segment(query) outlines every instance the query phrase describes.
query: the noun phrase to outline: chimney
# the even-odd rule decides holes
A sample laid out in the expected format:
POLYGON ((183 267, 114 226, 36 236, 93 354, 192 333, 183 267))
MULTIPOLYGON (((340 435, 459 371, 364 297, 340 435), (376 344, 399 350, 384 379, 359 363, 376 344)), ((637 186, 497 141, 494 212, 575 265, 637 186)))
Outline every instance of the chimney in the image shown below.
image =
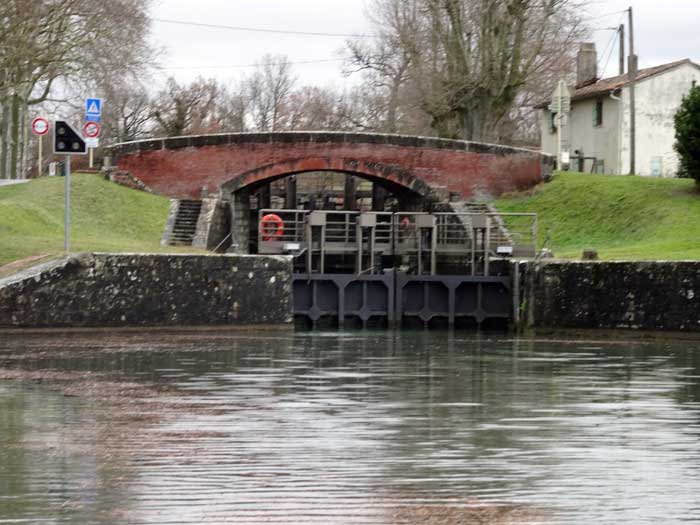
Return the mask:
POLYGON ((577 87, 580 87, 591 84, 597 80, 597 53, 594 43, 582 43, 577 55, 577 87))

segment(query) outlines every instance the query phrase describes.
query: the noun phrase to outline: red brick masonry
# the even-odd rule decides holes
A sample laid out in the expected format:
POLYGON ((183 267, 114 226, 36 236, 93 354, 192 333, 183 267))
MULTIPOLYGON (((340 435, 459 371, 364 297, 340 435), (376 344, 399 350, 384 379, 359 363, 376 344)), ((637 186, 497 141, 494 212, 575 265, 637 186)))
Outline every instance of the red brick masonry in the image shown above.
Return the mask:
POLYGON ((352 173, 382 182, 391 189, 398 190, 405 188, 427 196, 431 185, 442 186, 466 199, 478 192, 496 196, 508 191, 527 189, 539 183, 551 173, 551 157, 537 152, 511 147, 441 139, 395 135, 319 132, 283 132, 279 133, 245 133, 206 135, 147 140, 118 144, 111 149, 119 169, 127 171, 156 193, 176 198, 199 197, 204 186, 211 194, 221 188, 229 192, 253 184, 270 181, 288 175, 307 171, 328 170, 352 173))

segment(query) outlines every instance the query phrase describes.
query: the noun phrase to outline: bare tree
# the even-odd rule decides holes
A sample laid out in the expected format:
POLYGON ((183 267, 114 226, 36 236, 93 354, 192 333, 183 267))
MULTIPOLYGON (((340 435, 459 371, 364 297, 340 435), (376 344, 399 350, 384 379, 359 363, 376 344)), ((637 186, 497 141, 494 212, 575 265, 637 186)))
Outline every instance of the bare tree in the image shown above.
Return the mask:
POLYGON ((255 72, 247 81, 252 114, 255 125, 260 131, 276 131, 285 127, 285 123, 280 118, 284 112, 284 106, 295 84, 295 79, 292 74, 291 65, 287 57, 279 56, 265 55, 255 72))
POLYGON ((377 130, 392 133, 403 131, 401 123, 401 113, 410 103, 407 96, 407 85, 410 78, 409 74, 414 55, 412 39, 414 38, 419 14, 417 0, 394 1, 377 2, 375 9, 369 16, 378 32, 377 38, 370 43, 360 39, 347 41, 347 48, 349 55, 346 73, 362 72, 364 76, 364 85, 371 91, 382 117, 382 122, 377 124, 377 130))
POLYGON ((217 107, 218 117, 222 131, 235 132, 244 132, 249 130, 249 111, 251 103, 246 83, 244 82, 239 82, 227 89, 222 89, 221 104, 217 107))
POLYGON ((373 45, 350 42, 351 64, 357 69, 371 73, 365 78, 385 93, 385 129, 392 131, 410 126, 421 129, 424 120, 417 115, 417 108, 429 118, 433 132, 444 137, 486 141, 509 139, 518 129, 519 107, 528 102, 541 85, 548 84, 553 72, 571 56, 574 38, 580 37, 581 25, 573 0, 375 0, 373 7, 378 36, 373 45), (397 118, 395 108, 403 109, 404 114, 397 118), (402 118, 407 122, 398 125, 402 118))
POLYGON ((101 91, 108 102, 103 109, 104 115, 101 136, 105 141, 122 142, 135 140, 146 137, 150 132, 153 122, 151 102, 152 100, 144 86, 139 82, 116 81, 108 83, 102 87, 101 91))
POLYGON ((220 87, 214 79, 206 80, 199 78, 187 86, 180 85, 174 79, 170 78, 165 89, 161 91, 156 100, 154 107, 153 115, 158 125, 156 134, 168 136, 180 136, 189 134, 208 133, 220 131, 221 128, 216 109, 216 101, 219 95, 220 87))
POLYGON ((94 79, 104 75, 104 71, 116 71, 123 73, 139 68, 151 60, 152 56, 145 40, 149 26, 147 14, 148 1, 134 0, 112 0, 108 2, 94 2, 90 0, 4 0, 0 5, 0 112, 2 120, 0 127, 0 178, 20 178, 24 152, 23 127, 28 117, 29 107, 47 100, 60 79, 94 79))

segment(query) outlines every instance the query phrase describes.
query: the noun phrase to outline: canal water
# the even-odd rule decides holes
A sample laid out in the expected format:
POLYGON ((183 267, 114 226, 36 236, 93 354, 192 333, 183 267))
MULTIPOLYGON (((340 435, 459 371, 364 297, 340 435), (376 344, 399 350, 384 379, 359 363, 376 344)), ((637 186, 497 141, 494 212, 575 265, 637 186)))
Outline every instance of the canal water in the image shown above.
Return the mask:
POLYGON ((0 335, 0 523, 65 524, 166 523, 671 523, 700 520, 700 350, 695 342, 646 342, 508 339, 421 332, 341 333, 270 333, 192 332, 185 333, 105 332, 0 335))

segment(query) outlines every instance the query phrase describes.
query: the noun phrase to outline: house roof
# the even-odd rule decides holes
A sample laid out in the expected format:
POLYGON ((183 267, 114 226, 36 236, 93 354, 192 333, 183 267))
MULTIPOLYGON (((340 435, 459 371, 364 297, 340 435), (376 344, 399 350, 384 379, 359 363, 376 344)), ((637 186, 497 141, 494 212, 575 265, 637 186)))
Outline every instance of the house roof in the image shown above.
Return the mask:
MULTIPOLYGON (((629 83, 629 79, 628 74, 624 74, 599 80, 595 82, 576 88, 570 86, 571 100, 575 101, 599 96, 621 88, 629 83)), ((637 74, 636 80, 640 81, 667 71, 684 64, 690 64, 700 69, 700 66, 689 59, 685 59, 657 66, 639 70, 637 74)), ((536 106, 536 108, 547 108, 552 100, 546 100, 536 106)))

